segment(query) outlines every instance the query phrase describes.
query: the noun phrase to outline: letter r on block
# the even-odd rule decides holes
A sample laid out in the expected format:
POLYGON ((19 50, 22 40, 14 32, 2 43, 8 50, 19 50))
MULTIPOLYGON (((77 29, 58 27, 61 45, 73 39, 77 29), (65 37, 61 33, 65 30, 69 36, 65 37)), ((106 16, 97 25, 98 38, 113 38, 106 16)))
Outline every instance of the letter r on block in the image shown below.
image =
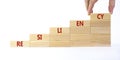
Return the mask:
POLYGON ((84 21, 76 21, 76 26, 84 26, 84 21))
POLYGON ((17 41, 17 47, 23 47, 23 41, 17 41))

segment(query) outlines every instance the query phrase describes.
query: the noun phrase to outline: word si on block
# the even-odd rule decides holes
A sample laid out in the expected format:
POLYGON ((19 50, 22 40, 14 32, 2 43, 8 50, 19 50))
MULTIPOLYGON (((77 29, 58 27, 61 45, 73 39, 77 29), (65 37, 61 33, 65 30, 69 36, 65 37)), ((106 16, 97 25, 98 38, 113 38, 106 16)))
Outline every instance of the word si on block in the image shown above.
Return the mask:
POLYGON ((49 34, 30 34, 30 47, 48 47, 49 45, 49 34))
POLYGON ((49 34, 30 34, 30 41, 49 41, 49 34))

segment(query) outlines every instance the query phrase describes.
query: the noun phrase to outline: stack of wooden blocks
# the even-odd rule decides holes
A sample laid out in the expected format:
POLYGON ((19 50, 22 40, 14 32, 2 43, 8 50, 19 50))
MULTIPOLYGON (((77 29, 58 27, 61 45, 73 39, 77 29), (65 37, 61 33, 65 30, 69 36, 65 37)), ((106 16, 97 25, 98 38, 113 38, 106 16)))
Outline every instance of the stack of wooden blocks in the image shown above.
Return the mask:
POLYGON ((110 36, 110 24, 111 26, 110 21, 111 15, 108 13, 93 13, 95 14, 91 14, 90 17, 92 19, 88 20, 71 20, 70 23, 70 27, 51 27, 50 29, 50 33, 48 34, 30 34, 30 41, 11 41, 10 45, 12 46, 10 47, 86 47, 101 46, 109 46, 111 45, 110 36))

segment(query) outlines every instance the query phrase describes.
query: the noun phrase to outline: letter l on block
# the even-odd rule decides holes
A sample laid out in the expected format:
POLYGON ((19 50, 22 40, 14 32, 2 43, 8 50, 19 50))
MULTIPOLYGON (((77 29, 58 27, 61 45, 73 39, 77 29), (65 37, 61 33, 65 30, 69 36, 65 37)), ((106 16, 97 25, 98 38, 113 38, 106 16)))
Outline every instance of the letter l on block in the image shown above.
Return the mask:
POLYGON ((62 28, 57 28, 57 33, 62 33, 62 28))

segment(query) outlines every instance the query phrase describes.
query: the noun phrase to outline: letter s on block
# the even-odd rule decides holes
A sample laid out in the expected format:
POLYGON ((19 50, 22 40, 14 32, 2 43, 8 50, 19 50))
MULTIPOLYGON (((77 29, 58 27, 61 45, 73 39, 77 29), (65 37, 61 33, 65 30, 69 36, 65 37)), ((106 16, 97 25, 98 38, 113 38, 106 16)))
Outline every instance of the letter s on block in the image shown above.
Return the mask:
POLYGON ((38 34, 37 36, 37 40, 42 40, 42 34, 38 34))

